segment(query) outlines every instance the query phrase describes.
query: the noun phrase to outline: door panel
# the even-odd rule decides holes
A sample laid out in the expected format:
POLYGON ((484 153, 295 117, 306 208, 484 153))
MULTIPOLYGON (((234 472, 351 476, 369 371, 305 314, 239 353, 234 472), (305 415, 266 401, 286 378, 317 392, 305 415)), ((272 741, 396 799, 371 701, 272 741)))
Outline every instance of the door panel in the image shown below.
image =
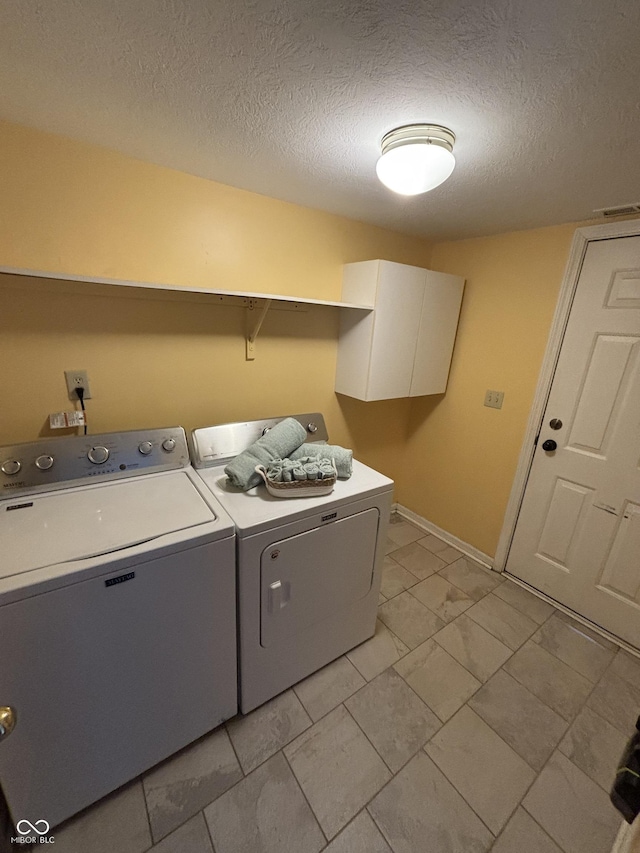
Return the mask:
POLYGON ((614 308, 640 308, 640 269, 632 270, 619 270, 612 275, 611 285, 606 302, 607 307, 614 308))
POLYGON ((580 485, 562 480, 558 480, 555 485, 551 502, 544 524, 538 548, 538 555, 543 558, 547 558, 558 566, 567 569, 567 556, 579 526, 584 520, 586 510, 590 504, 593 490, 580 485))
POLYGON ((640 236, 593 242, 588 247, 565 334, 507 564, 506 570, 634 645, 640 647, 640 537, 638 533, 640 493, 640 236), (545 451, 541 445, 549 438, 558 442, 556 451, 545 451), (564 425, 556 431, 550 428, 551 419, 559 419, 564 425))
POLYGON ((640 573, 637 568, 640 557, 640 505, 628 503, 625 507, 616 531, 600 582, 603 588, 623 596, 636 604, 640 604, 640 573))
POLYGON ((586 450, 604 457, 606 440, 610 436, 615 422, 614 415, 622 401, 623 381, 631 360, 637 358, 639 338, 631 337, 599 335, 596 340, 594 350, 587 367, 582 391, 569 437, 569 448, 576 450, 586 450))
POLYGON ((379 510, 372 508, 365 511, 274 543, 265 549, 261 558, 261 646, 267 647, 288 637, 293 638, 315 624, 366 596, 371 588, 379 519, 379 510))

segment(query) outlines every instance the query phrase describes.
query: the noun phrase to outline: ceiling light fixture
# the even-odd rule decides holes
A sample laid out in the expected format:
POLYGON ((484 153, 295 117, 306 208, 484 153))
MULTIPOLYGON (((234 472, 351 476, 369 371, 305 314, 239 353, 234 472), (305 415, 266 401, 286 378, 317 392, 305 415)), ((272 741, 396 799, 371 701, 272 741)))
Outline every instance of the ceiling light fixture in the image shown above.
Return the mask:
POLYGON ((446 127, 428 124, 415 124, 400 127, 391 131, 384 136, 381 143, 382 154, 377 163, 376 170, 378 177, 382 183, 394 192, 405 195, 417 195, 433 189, 445 181, 451 174, 455 165, 455 159, 452 153, 456 135, 446 127))

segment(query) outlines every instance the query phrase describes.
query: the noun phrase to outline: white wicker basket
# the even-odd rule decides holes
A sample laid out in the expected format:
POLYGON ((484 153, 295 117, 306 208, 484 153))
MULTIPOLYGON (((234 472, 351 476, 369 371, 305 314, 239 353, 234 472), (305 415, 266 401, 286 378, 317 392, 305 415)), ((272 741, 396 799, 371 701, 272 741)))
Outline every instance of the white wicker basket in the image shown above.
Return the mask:
POLYGON ((280 498, 295 498, 319 496, 329 494, 334 488, 337 477, 337 471, 332 476, 314 480, 310 480, 286 482, 275 481, 268 477, 267 471, 264 466, 259 465, 254 469, 262 478, 268 491, 272 496, 280 498))

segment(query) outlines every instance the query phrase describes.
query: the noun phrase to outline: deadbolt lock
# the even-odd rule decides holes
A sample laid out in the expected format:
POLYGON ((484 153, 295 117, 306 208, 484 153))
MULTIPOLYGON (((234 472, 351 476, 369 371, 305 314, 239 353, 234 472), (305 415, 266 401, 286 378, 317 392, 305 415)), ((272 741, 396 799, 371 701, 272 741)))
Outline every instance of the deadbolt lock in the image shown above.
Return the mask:
POLYGON ((1 740, 9 736, 15 727, 17 720, 17 716, 15 710, 9 706, 0 706, 0 740, 1 740))

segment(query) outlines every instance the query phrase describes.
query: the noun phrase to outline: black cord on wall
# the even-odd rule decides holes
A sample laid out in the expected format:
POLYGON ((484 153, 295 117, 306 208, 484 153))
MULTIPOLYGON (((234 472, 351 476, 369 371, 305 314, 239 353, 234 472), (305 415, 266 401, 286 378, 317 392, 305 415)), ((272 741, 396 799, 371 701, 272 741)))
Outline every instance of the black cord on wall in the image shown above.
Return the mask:
POLYGON ((84 401, 84 397, 85 389, 82 387, 78 387, 75 389, 77 395, 80 402, 81 408, 85 415, 84 420, 84 436, 87 432, 86 411, 84 401))

